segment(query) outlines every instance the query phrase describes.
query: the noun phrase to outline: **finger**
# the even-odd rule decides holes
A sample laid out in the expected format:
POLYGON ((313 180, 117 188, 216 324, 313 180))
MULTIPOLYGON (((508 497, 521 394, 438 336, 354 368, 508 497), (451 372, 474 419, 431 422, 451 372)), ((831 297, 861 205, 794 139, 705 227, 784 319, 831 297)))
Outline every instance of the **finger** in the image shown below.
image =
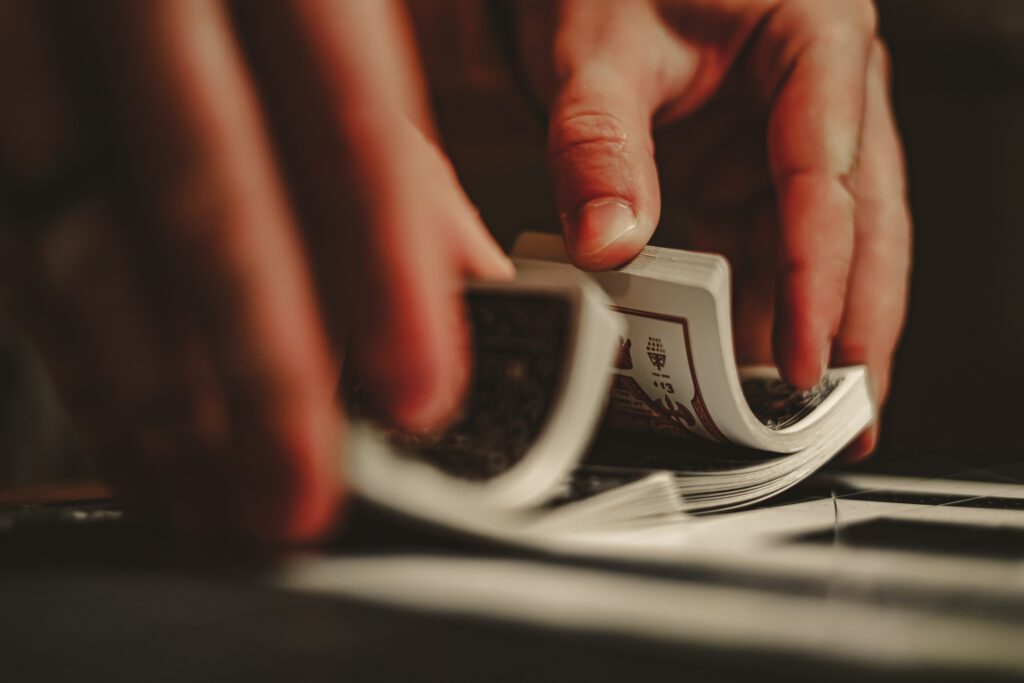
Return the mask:
POLYGON ((420 78, 408 56, 412 46, 402 27, 403 19, 393 4, 355 5, 350 3, 310 2, 291 6, 245 5, 239 13, 261 74, 268 103, 275 108, 293 160, 291 182, 304 210, 307 242, 314 249, 321 278, 340 294, 333 315, 341 311, 354 335, 350 354, 379 412, 403 426, 417 431, 433 428, 450 416, 458 402, 468 367, 459 293, 461 273, 490 278, 509 278, 512 266, 485 230, 459 185, 453 170, 424 128, 423 102, 406 100, 421 89, 420 78), (357 197, 341 197, 345 184, 360 187, 357 197))
POLYGON ((548 146, 567 250, 572 260, 583 269, 597 270, 617 266, 633 258, 652 236, 660 216, 660 196, 651 130, 652 114, 664 98, 664 84, 658 79, 665 65, 651 63, 651 36, 661 40, 664 30, 658 18, 646 3, 604 3, 574 2, 560 4, 553 62, 548 69, 558 77, 551 98, 548 146))
MULTIPOLYGON (((911 219, 906 194, 906 183, 902 148, 890 103, 887 75, 887 60, 884 46, 878 41, 872 51, 867 85, 865 119, 857 191, 856 243, 842 325, 834 345, 834 358, 844 364, 867 364, 873 397, 879 412, 887 396, 893 355, 902 330, 906 312, 911 245, 911 219)), ((877 445, 878 431, 877 424, 850 447, 846 456, 854 459, 867 456, 877 445)))
POLYGON ((598 270, 617 266, 633 258, 653 235, 660 213, 660 197, 650 129, 650 111, 638 102, 628 83, 613 74, 594 69, 565 84, 552 109, 548 143, 567 251, 576 265, 587 270, 598 270))
POLYGON ((468 266, 453 227, 470 220, 449 166, 417 131, 406 130, 406 142, 393 148, 381 147, 389 173, 377 178, 369 199, 373 237, 359 269, 369 305, 359 308, 357 333, 353 341, 353 357, 377 409, 398 424, 415 431, 435 430, 455 413, 464 391, 469 373, 468 344, 461 305, 462 275, 468 266))
POLYGON ((473 280, 506 281, 514 278, 516 271, 513 263, 497 243, 493 236, 483 223, 478 212, 465 200, 459 203, 467 208, 459 212, 463 219, 452 225, 457 257, 461 264, 460 271, 473 280))
POLYGON ((139 211, 149 219, 178 268, 179 285, 193 308, 228 398, 232 465, 237 476, 234 504, 243 530, 266 538, 302 538, 321 532, 332 518, 338 491, 337 467, 338 417, 333 400, 338 368, 330 356, 297 234, 273 161, 265 131, 225 15, 217 3, 168 1, 147 3, 117 2, 94 13, 93 24, 108 58, 104 64, 114 92, 129 157, 138 183, 139 211))
POLYGON ((756 41, 752 55, 756 80, 770 108, 768 131, 769 162, 777 195, 780 227, 775 322, 773 338, 774 353, 783 375, 798 388, 816 385, 828 363, 831 343, 839 328, 853 248, 855 203, 853 185, 863 119, 865 79, 869 50, 875 29, 874 11, 870 2, 822 3, 810 0, 781 3, 769 17, 756 41))
POLYGON ((880 438, 880 425, 876 422, 851 442, 843 451, 841 456, 841 460, 846 463, 855 463, 863 460, 869 457, 877 448, 880 438))
POLYGON ((61 214, 30 245, 7 238, 3 245, 3 297, 51 370, 63 401, 87 447, 119 494, 137 510, 160 513, 185 531, 223 529, 224 517, 219 498, 207 493, 225 482, 216 460, 204 459, 202 449, 221 433, 219 391, 204 368, 202 349, 188 345, 190 326, 171 309, 157 305, 146 277, 136 269, 139 263, 120 238, 114 210, 100 197, 61 214), (153 319, 157 310, 162 320, 153 319))
MULTIPOLYGON (((402 15, 392 3, 357 5, 322 1, 293 6, 263 3, 237 6, 237 13, 252 60, 257 64, 267 107, 275 111, 275 129, 290 160, 291 189, 301 200, 306 233, 319 273, 338 290, 360 284, 330 276, 339 260, 374 246, 350 229, 374 211, 357 205, 341 186, 364 184, 368 178, 355 167, 365 164, 368 170, 380 166, 392 147, 374 141, 395 136, 394 116, 406 119, 400 126, 411 124, 432 141, 433 123, 422 99, 423 85, 412 53, 414 48, 402 15), (370 120, 359 114, 361 102, 364 109, 385 110, 381 118, 370 120), (324 225, 340 226, 336 229, 312 229, 324 225), (319 261, 317 255, 331 255, 319 261)), ((483 279, 507 279, 513 268, 462 191, 454 171, 446 164, 432 180, 442 189, 442 200, 432 199, 424 204, 447 205, 452 216, 453 246, 463 254, 469 274, 483 279)), ((400 158, 386 160, 384 164, 403 164, 400 158)))
POLYGON ((42 205, 10 214, 3 235, 0 289, 6 302, 47 363, 65 404, 90 452, 117 484, 118 493, 154 511, 161 509, 179 523, 200 518, 207 527, 219 523, 215 499, 198 495, 199 483, 219 481, 211 468, 193 460, 195 439, 215 415, 218 391, 202 382, 194 353, 183 353, 188 326, 159 302, 117 227, 117 211, 105 195, 110 188, 92 181, 98 175, 95 140, 87 144, 88 130, 74 96, 65 86, 69 77, 56 50, 49 13, 38 12, 43 6, 6 2, 0 3, 0 44, 6 52, 0 63, 0 163, 5 188, 29 189, 22 201, 42 205), (156 334, 152 312, 159 310, 165 318, 165 329, 156 334), (125 454, 115 464, 111 453, 125 454), (189 498, 171 494, 189 490, 189 498))
POLYGON ((432 431, 451 418, 463 396, 470 369, 467 334, 462 305, 463 276, 505 280, 512 276, 512 264, 497 247, 463 194, 449 162, 417 131, 407 128, 403 137, 401 125, 392 131, 392 139, 404 143, 381 145, 381 159, 387 159, 387 172, 377 177, 369 194, 372 237, 363 261, 355 266, 363 285, 351 292, 365 291, 369 305, 358 309, 359 328, 353 343, 353 354, 377 408, 396 423, 415 431, 432 431))

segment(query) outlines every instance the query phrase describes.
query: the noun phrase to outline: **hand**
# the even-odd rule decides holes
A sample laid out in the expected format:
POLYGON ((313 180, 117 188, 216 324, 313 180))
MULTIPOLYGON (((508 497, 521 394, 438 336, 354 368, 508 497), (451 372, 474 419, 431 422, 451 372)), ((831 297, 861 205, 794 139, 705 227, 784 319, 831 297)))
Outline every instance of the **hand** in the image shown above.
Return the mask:
POLYGON ((231 15, 225 3, 207 0, 161 0, 71 4, 0 0, 0 293, 44 356, 84 439, 121 495, 136 507, 166 516, 183 530, 297 540, 321 533, 333 519, 343 488, 339 473, 342 419, 335 395, 345 343, 370 381, 371 396, 396 421, 413 429, 433 426, 454 409, 467 373, 459 292, 462 276, 508 278, 512 267, 488 235, 436 143, 400 11, 391 2, 238 3, 231 15))
MULTIPOLYGON (((726 253, 734 267, 736 349, 739 362, 776 362, 786 379, 800 388, 815 385, 827 364, 867 364, 879 408, 886 396, 893 353, 904 322, 910 255, 910 225, 901 148, 889 100, 886 50, 876 35, 876 11, 869 0, 678 0, 674 2, 565 0, 555 3, 532 2, 520 9, 520 41, 528 75, 551 109, 549 147, 568 251, 579 267, 596 270, 613 267, 633 258, 652 236, 664 206, 670 222, 685 223, 687 247, 726 253), (685 217, 673 213, 681 204, 685 217)), ((876 447, 877 425, 851 446, 848 456, 861 458, 876 447)))

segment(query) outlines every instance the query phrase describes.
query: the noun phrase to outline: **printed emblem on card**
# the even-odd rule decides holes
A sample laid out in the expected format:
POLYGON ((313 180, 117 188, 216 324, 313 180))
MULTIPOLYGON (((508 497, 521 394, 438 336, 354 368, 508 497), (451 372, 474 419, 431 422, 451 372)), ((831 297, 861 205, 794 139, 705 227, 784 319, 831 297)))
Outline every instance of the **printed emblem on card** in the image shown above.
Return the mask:
POLYGON ((664 346, 660 338, 649 337, 647 343, 647 356, 659 372, 664 368, 666 361, 666 355, 664 346))

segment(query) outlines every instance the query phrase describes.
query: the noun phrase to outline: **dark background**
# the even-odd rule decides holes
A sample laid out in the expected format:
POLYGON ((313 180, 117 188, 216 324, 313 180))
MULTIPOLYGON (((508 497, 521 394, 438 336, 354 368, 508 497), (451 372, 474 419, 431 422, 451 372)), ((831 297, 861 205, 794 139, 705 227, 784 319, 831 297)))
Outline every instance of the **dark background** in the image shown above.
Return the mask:
MULTIPOLYGON (((1019 393, 1024 389, 1024 361, 1020 349, 1024 326, 1024 1, 1012 0, 880 0, 881 27, 893 56, 895 105, 906 148, 915 225, 915 265, 907 330, 898 357, 879 453, 865 468, 894 472, 950 472, 1020 459, 1024 440, 1019 393)), ((419 37, 432 80, 433 95, 446 144, 470 196, 505 247, 520 230, 558 227, 544 156, 544 124, 533 105, 515 88, 502 52, 481 28, 488 20, 486 5, 476 0, 423 0, 413 3, 419 37)), ((85 476, 90 470, 78 453, 46 379, 5 321, 0 317, 0 484, 9 485, 85 476)))
POLYGON ((933 2, 935 17, 914 6, 925 3, 894 0, 882 3, 882 21, 893 52, 896 108, 905 141, 916 230, 915 261, 908 326, 899 356, 877 467, 942 459, 970 466, 1020 459, 1024 436, 1021 426, 1024 322, 1024 59, 1024 2, 933 2))

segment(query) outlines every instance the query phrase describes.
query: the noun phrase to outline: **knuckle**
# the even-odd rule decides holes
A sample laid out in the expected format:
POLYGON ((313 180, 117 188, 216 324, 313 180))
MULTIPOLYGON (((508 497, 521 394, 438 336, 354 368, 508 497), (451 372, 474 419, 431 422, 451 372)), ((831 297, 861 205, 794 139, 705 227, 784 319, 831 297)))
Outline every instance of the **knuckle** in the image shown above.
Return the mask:
POLYGON ((174 224, 177 236, 187 241, 198 240, 209 236, 208 225, 222 223, 223 207, 215 181, 200 164, 193 168, 185 168, 170 176, 162 189, 155 208, 170 222, 174 224))
POLYGON ((892 64, 891 55, 887 45, 881 37, 876 36, 873 41, 871 49, 871 61, 875 68, 880 69, 887 86, 891 85, 891 66, 892 64))
POLYGON ((844 46, 852 44, 862 45, 876 37, 879 22, 877 9, 873 0, 844 0, 839 4, 830 5, 836 11, 828 11, 819 0, 795 0, 788 6, 793 12, 789 17, 794 20, 796 26, 802 26, 804 33, 811 37, 811 44, 834 46, 844 46))
POLYGON ((854 24, 843 22, 836 22, 816 29, 814 36, 808 44, 808 48, 816 48, 833 52, 848 51, 852 49, 862 50, 869 42, 867 34, 854 24))
POLYGON ((549 145, 553 153, 558 156, 577 154, 584 150, 594 153, 612 153, 621 152, 630 142, 625 125, 619 118, 609 113, 597 112, 581 112, 557 120, 552 124, 549 135, 549 145))
POLYGON ((881 63, 887 67, 891 64, 891 56, 890 51, 886 42, 881 36, 875 36, 872 41, 872 45, 871 49, 874 56, 879 59, 881 63))
POLYGON ((850 363, 862 363, 869 360, 874 350, 861 339, 847 339, 841 337, 834 342, 833 351, 834 355, 843 362, 850 363))
POLYGON ((877 32, 879 21, 878 12, 874 0, 855 0, 852 4, 852 11, 853 19, 856 24, 864 34, 874 36, 877 32))

